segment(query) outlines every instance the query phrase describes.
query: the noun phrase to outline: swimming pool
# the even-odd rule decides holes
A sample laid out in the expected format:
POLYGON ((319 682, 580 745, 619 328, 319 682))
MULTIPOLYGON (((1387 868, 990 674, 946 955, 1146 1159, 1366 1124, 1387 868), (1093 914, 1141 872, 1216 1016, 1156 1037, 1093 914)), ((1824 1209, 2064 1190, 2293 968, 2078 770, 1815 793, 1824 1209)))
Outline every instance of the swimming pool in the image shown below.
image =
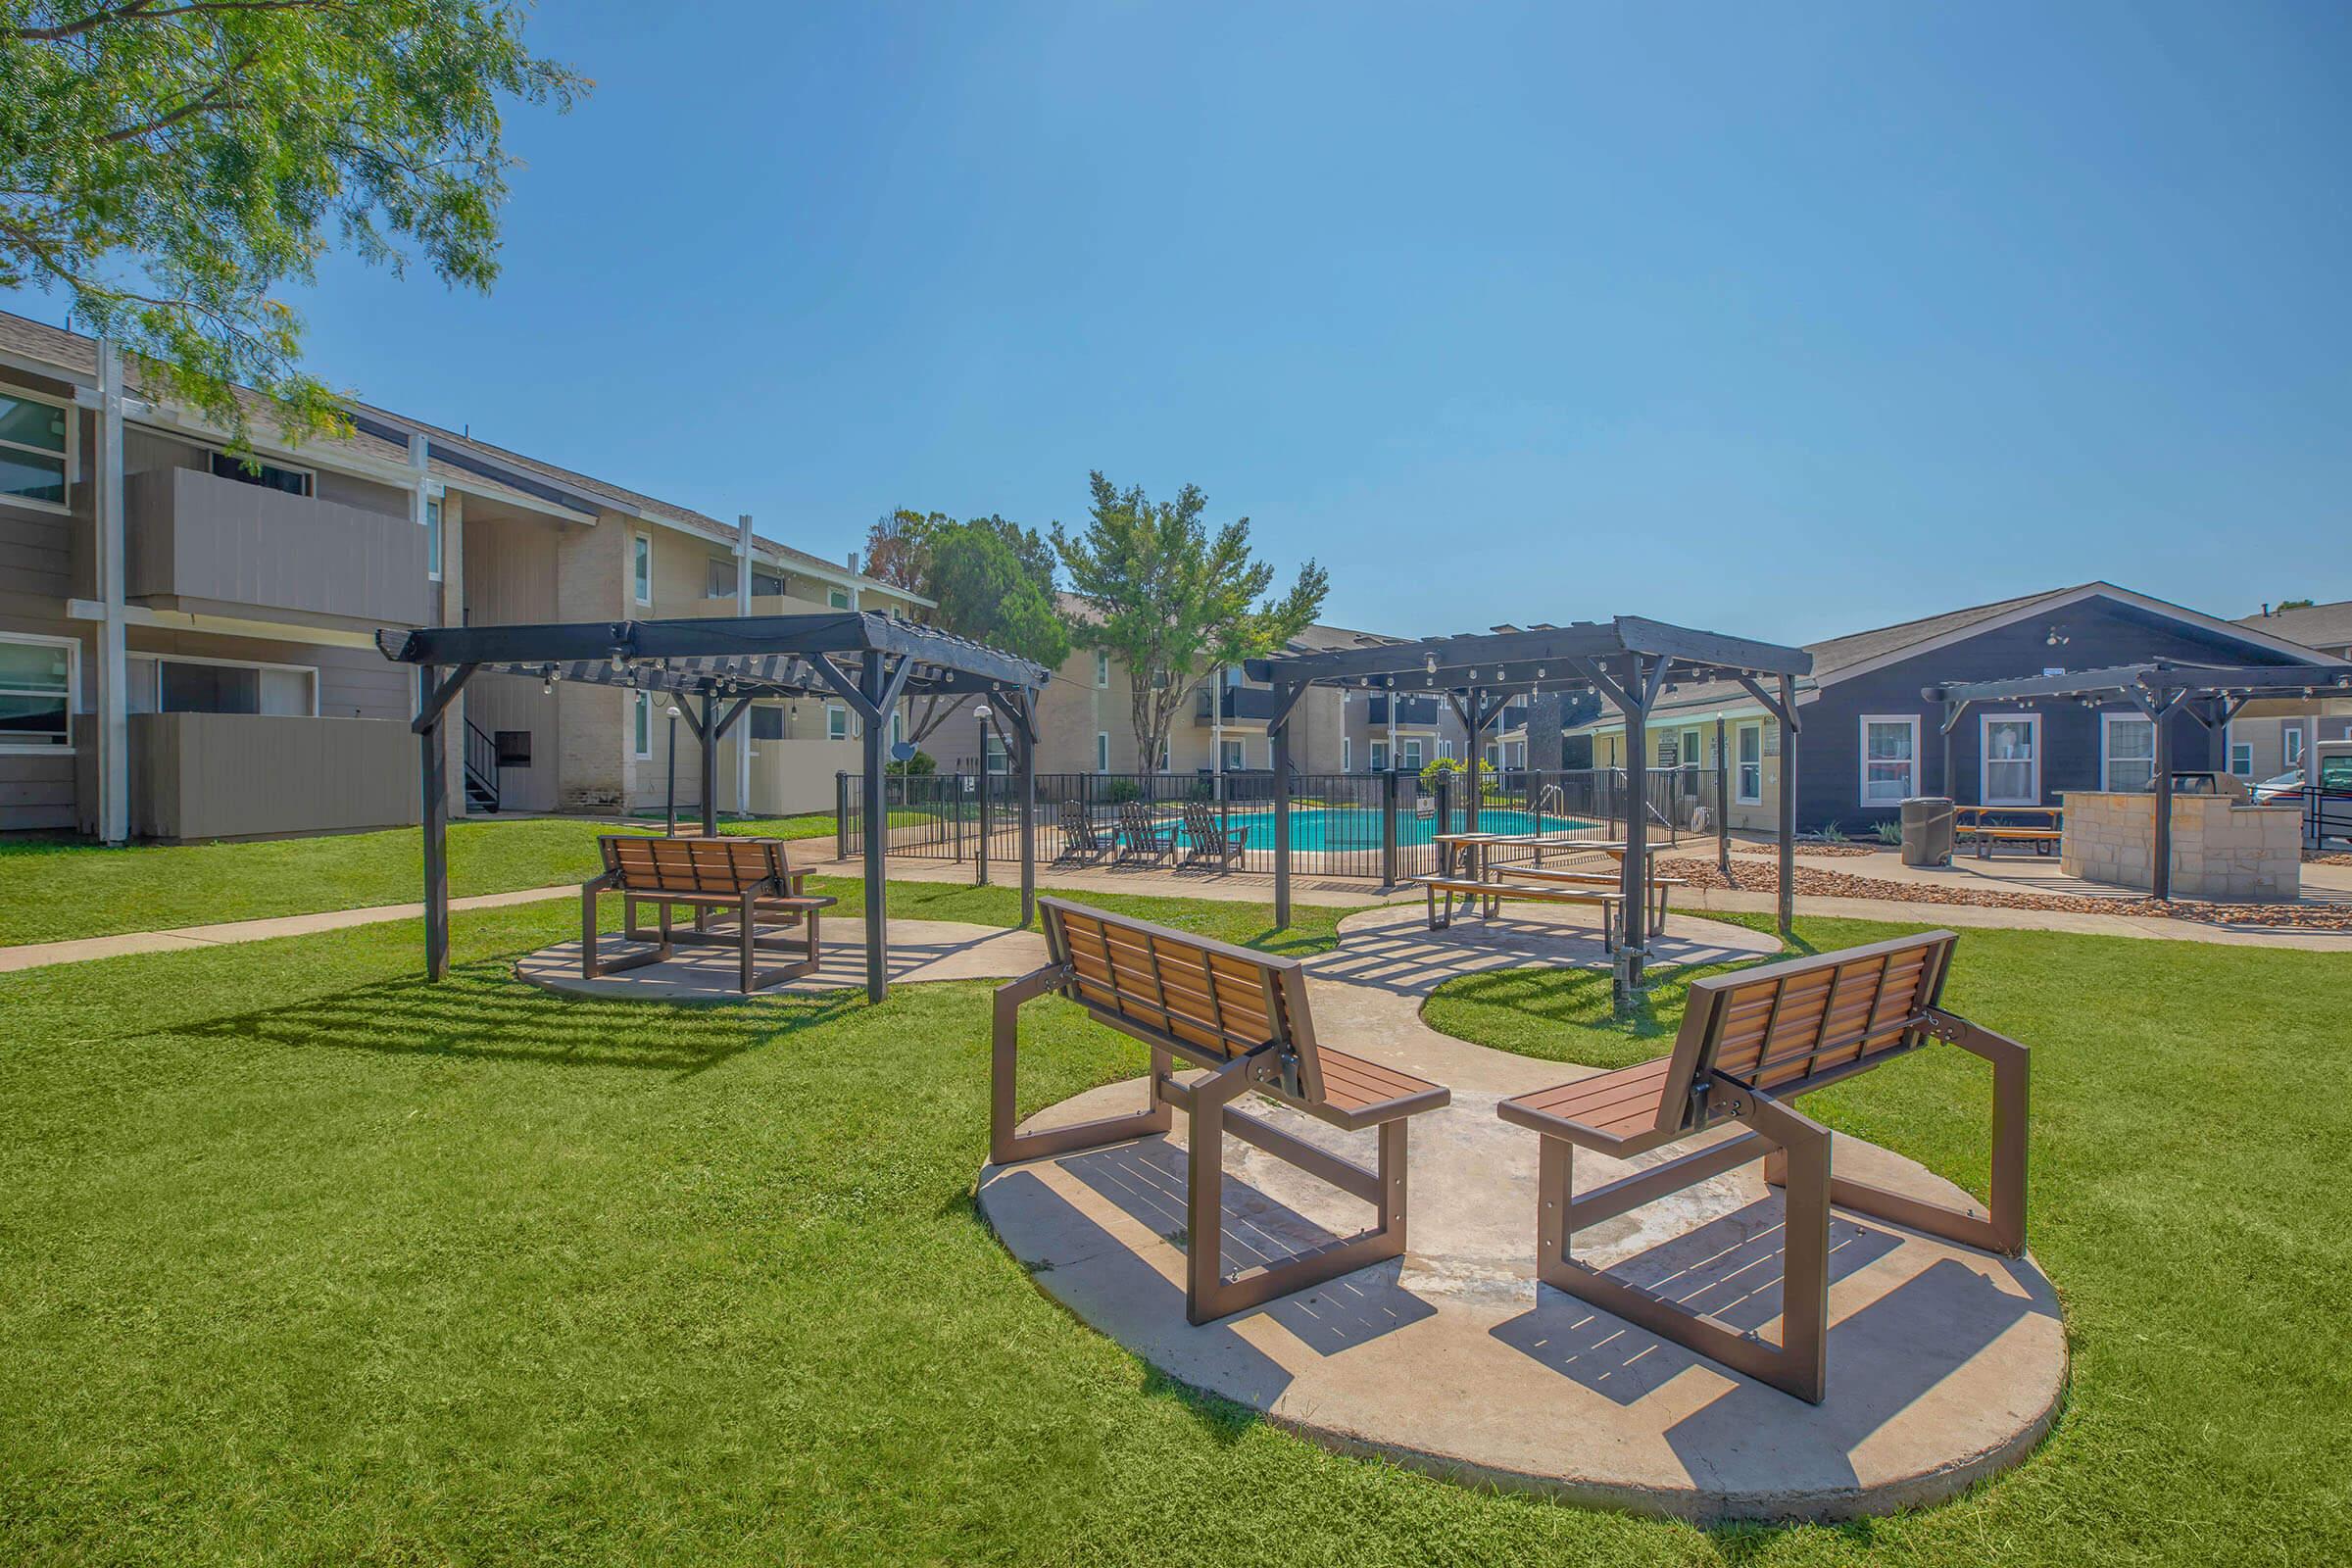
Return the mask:
MULTIPOLYGON (((1291 844, 1295 851, 1379 850, 1382 843, 1382 811, 1376 807, 1298 807, 1291 810, 1291 844)), ((1246 847, 1250 850, 1272 850, 1275 841, 1272 808, 1255 806, 1229 811, 1230 825, 1247 829, 1246 847)), ((1478 825, 1483 832, 1529 833, 1538 831, 1538 817, 1518 808, 1481 808, 1478 825)), ((1396 825, 1399 846, 1430 845, 1439 829, 1437 818, 1399 809, 1396 825)), ((1596 823, 1545 812, 1541 819, 1541 832, 1560 834, 1595 827, 1596 823)), ((1462 830, 1462 813, 1454 811, 1452 830, 1462 830)), ((1179 841, 1190 844, 1190 836, 1179 830, 1179 841)))

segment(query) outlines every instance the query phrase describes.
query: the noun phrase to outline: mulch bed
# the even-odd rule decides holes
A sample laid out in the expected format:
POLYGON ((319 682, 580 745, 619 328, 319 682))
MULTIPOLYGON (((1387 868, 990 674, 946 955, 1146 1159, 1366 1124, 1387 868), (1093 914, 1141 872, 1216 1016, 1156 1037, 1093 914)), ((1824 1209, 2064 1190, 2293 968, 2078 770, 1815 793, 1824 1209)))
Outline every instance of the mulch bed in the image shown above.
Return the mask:
MULTIPOLYGON (((2098 898, 2076 895, 2003 892, 1990 889, 1892 882, 1815 867, 1796 867, 1793 890, 1798 896, 1968 906, 2025 910, 2183 919, 2205 923, 2352 932, 2352 905, 2267 905, 2180 901, 2162 902, 2142 897, 2098 898)), ((1729 882, 1713 860, 1660 858, 1659 874, 1677 876, 1701 889, 1776 892, 1778 888, 1777 865, 1734 863, 1729 882)))
POLYGON ((2306 853, 2303 857, 2304 863, 2333 866, 2352 866, 2352 854, 2328 852, 2324 854, 2316 853, 2306 853))
MULTIPOLYGON (((1792 854, 1799 857, 1830 858, 1850 858, 1867 857, 1875 853, 1873 846, 1845 843, 1800 843, 1792 846, 1792 854)), ((1765 845, 1761 846, 1740 846, 1733 851, 1739 855, 1765 857, 1778 857, 1777 846, 1765 845)))

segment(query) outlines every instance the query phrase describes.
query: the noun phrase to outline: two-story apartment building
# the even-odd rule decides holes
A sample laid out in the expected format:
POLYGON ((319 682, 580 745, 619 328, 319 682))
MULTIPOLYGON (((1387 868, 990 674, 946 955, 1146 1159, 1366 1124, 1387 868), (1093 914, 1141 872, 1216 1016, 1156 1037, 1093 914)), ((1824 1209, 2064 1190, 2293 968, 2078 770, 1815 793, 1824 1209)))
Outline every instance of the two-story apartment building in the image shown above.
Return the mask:
MULTIPOLYGON (((147 389, 94 339, 0 312, 0 831, 76 830, 106 838, 210 839, 337 831, 412 823, 419 813, 411 678, 375 650, 378 627, 714 614, 857 607, 919 614, 921 600, 716 519, 385 410, 355 406, 349 434, 282 443, 264 400, 252 399, 252 455, 230 456, 224 432, 147 389)), ((447 785, 454 801, 534 809, 647 810, 662 804, 669 725, 648 701, 609 688, 484 679, 468 687, 447 785)), ((845 722, 814 706, 751 714, 722 768, 722 808, 802 808, 829 802, 831 769, 855 755, 845 722), (843 742, 821 759, 781 748, 785 738, 822 740, 838 728, 843 742)), ((681 758, 681 801, 695 803, 699 762, 681 758)))
MULTIPOLYGON (((2252 704, 2229 726, 2229 770, 2252 781, 2266 780, 2302 766, 2310 745, 2317 741, 2352 738, 2352 699, 2323 697, 2301 702, 2278 700, 2252 704)), ((2278 611, 2266 604, 2257 614, 2242 617, 2239 623, 2276 637, 2282 637, 2339 661, 2352 662, 2352 599, 2278 611)))

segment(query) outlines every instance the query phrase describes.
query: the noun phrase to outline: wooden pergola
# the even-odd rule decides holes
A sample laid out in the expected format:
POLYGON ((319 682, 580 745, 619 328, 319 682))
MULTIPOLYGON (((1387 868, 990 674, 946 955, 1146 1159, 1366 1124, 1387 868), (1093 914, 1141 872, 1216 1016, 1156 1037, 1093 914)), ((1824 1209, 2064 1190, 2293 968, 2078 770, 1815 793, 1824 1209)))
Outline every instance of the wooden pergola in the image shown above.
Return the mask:
MULTIPOLYGON (((1811 655, 1799 649, 1686 628, 1631 615, 1607 621, 1535 626, 1412 641, 1369 641, 1358 647, 1290 654, 1247 662, 1248 674, 1274 687, 1273 712, 1266 722, 1272 745, 1277 927, 1290 924, 1292 774, 1288 725, 1303 693, 1318 684, 1403 696, 1444 693, 1464 720, 1473 767, 1482 756, 1483 736, 1511 700, 1540 693, 1593 691, 1623 717, 1627 742, 1627 849, 1624 858, 1626 985, 1639 985, 1646 941, 1647 782, 1645 722, 1651 708, 1680 682, 1738 682, 1783 725, 1779 832, 1780 859, 1779 925, 1788 935, 1792 914, 1796 678, 1811 672, 1811 655)), ((1480 791, 1467 791, 1466 826, 1476 831, 1480 791)))
POLYGON ((888 715, 903 697, 970 695, 1004 715, 1021 797, 1020 849, 1023 924, 1033 917, 1035 855, 1033 811, 1037 699, 1050 674, 1035 663, 930 627, 868 612, 852 611, 793 615, 426 628, 376 634, 385 658, 417 666, 418 712, 411 727, 420 737, 427 977, 439 981, 448 969, 447 789, 445 722, 449 709, 468 680, 481 672, 553 684, 569 682, 674 696, 701 745, 702 831, 716 833, 716 746, 755 700, 815 697, 842 702, 862 720, 862 790, 867 992, 878 1003, 887 990, 886 879, 888 821, 884 793, 888 715))
POLYGON ((2159 660, 2149 662, 2037 676, 1926 686, 1922 698, 1943 706, 1944 794, 1953 797, 1954 761, 1949 737, 1972 705, 2041 699, 2076 701, 2094 708, 2126 700, 2152 722, 2154 741, 2154 830, 2151 897, 2171 899, 2172 808, 2175 766, 2167 722, 2176 711, 2185 713, 2207 733, 2209 764, 2230 721, 2252 701, 2316 697, 2352 691, 2352 664, 2208 665, 2159 660))

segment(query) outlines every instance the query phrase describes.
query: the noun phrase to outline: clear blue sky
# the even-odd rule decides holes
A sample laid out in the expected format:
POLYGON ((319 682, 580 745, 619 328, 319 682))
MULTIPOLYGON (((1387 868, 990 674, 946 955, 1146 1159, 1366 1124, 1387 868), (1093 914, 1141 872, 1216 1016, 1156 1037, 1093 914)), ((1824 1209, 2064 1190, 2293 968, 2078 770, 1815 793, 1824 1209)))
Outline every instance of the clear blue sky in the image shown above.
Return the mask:
POLYGON ((1326 619, 1406 634, 1625 612, 1797 641, 2097 575, 2230 615, 2288 594, 2352 598, 2352 9, 2331 5, 1639 7, 661 6, 564 2, 537 12, 530 35, 600 83, 570 118, 519 112, 505 276, 487 301, 340 264, 305 298, 316 369, 386 405, 449 422, 838 557, 892 506, 1076 521, 1090 466, 1160 492, 1194 480, 1284 568, 1312 554, 1333 572, 1326 619))

